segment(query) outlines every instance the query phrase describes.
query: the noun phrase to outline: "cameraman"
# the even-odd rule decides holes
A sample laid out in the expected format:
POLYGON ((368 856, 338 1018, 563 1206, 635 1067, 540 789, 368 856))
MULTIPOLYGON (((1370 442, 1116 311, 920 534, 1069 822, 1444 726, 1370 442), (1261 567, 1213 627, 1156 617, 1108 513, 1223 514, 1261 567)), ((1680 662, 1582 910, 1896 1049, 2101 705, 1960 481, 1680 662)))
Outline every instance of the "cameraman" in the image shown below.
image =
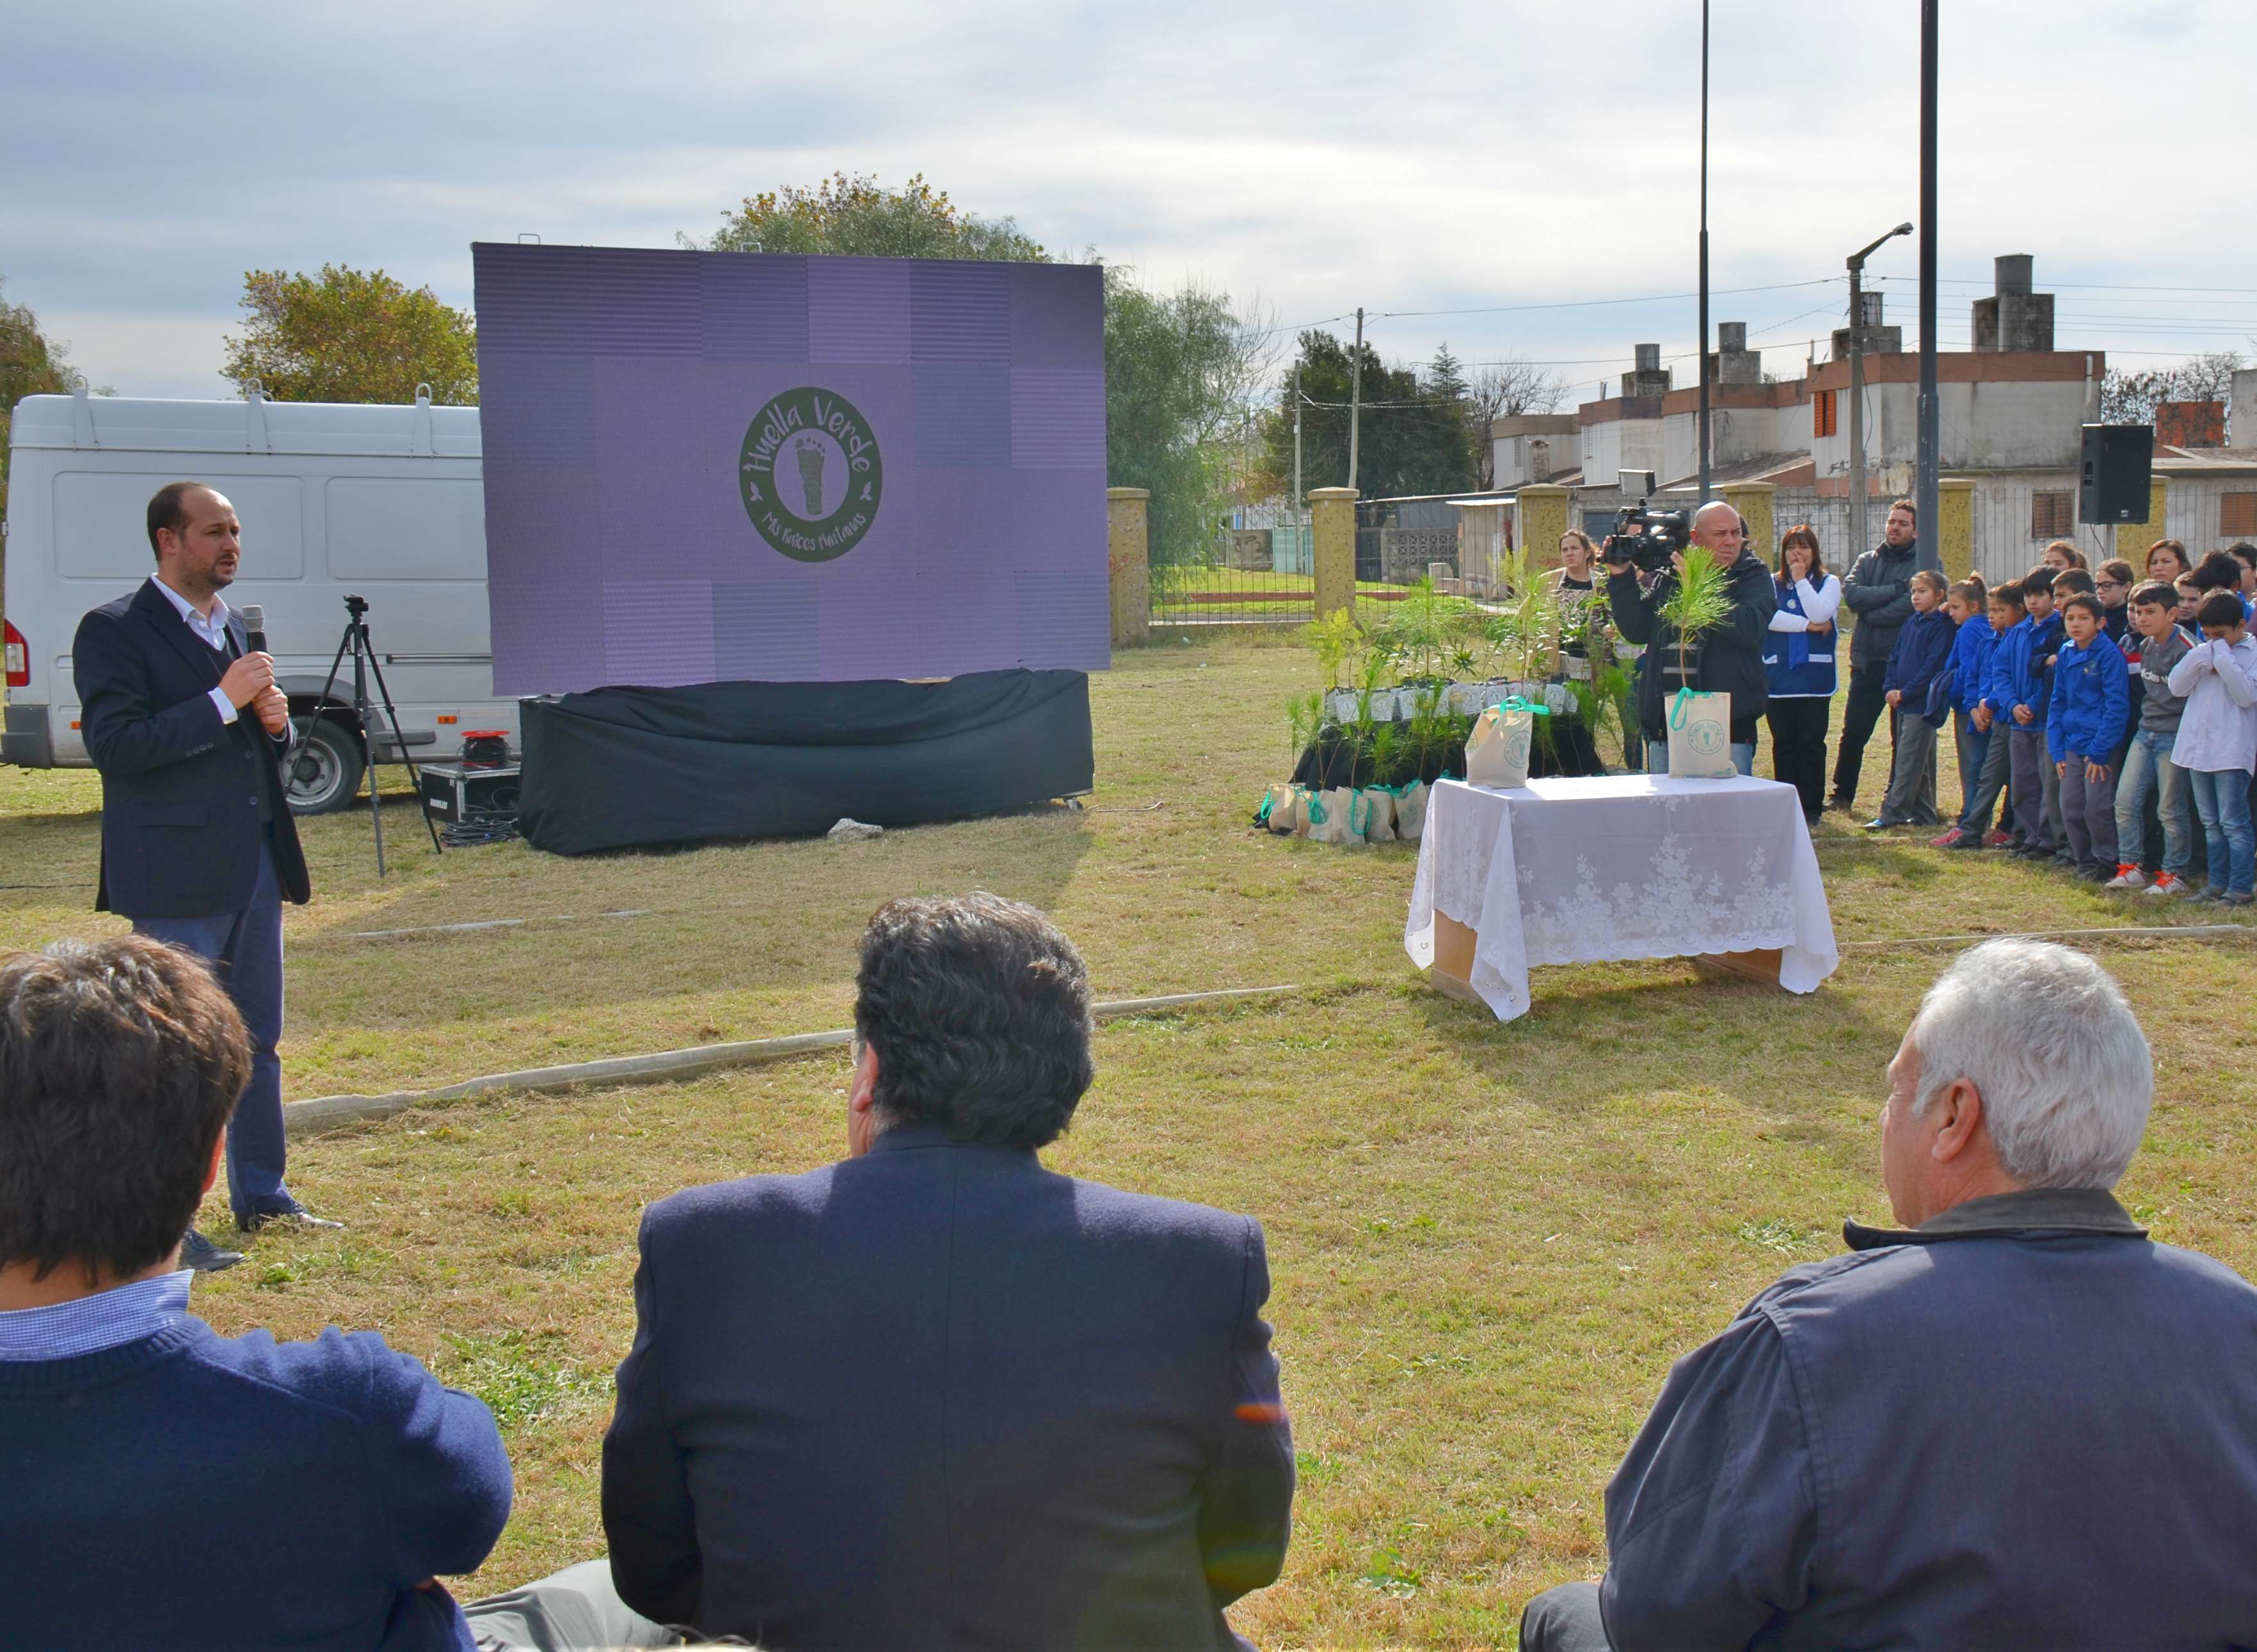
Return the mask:
POLYGON ((1645 737, 1648 773, 1667 773, 1667 704, 1680 687, 1730 695, 1730 758, 1740 774, 1752 774, 1756 732, 1767 702, 1767 680, 1762 656, 1769 622, 1778 605, 1775 583, 1764 561, 1744 549, 1744 526, 1733 505, 1713 500, 1696 511, 1690 526, 1690 544, 1703 547, 1727 573, 1730 608, 1726 622, 1687 645, 1687 681, 1680 679, 1676 631, 1659 618, 1657 611, 1669 600, 1683 567, 1684 552, 1671 553, 1672 570, 1645 582, 1631 559, 1632 547, 1619 535, 1610 536, 1603 546, 1610 608, 1619 632, 1627 640, 1645 645, 1638 681, 1638 714, 1645 737))

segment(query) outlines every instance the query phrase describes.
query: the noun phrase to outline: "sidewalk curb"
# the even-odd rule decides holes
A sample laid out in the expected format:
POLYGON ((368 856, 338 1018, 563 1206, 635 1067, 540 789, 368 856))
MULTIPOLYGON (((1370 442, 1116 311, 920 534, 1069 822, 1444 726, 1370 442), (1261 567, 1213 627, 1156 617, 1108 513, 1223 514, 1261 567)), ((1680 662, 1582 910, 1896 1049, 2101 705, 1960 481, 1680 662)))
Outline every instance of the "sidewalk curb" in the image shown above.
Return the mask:
MULTIPOLYGON (((378 1096, 334 1095, 288 1104, 284 1109, 286 1133, 290 1139, 318 1134, 351 1124, 385 1119, 420 1105, 457 1100, 507 1090, 544 1095, 583 1087, 633 1085, 674 1082, 717 1071, 788 1061, 847 1047, 853 1036, 849 1029, 836 1030, 711 1045, 481 1076, 434 1090, 397 1091, 378 1096)), ((1287 995, 1304 990, 1297 984, 1174 994, 1100 1003, 1093 1008, 1098 1020, 1287 995)))

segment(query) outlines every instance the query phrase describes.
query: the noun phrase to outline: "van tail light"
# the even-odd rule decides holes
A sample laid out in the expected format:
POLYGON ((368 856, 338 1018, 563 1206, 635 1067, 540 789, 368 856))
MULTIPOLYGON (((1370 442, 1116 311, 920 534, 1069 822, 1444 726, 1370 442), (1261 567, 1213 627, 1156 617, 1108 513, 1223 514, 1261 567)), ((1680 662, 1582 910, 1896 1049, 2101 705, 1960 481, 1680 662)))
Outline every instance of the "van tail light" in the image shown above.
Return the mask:
POLYGON ((5 686, 11 688, 29 687, 30 683, 28 646, 22 635, 11 623, 0 622, 0 641, 4 641, 4 658, 5 686))

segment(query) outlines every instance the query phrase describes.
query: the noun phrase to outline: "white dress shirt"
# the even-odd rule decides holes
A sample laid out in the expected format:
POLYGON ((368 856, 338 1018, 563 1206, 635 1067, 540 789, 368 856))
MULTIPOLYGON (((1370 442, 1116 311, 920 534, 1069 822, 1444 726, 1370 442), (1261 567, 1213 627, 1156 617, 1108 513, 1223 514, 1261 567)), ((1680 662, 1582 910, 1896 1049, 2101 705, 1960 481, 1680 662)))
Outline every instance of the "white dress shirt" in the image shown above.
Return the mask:
MULTIPOLYGON (((226 625, 232 614, 223 598, 215 593, 209 618, 196 611, 195 607, 162 580, 152 576, 152 582, 176 610, 193 633, 209 647, 224 655, 230 645, 226 625)), ((216 686, 207 693, 218 711, 223 725, 236 723, 240 712, 221 688, 216 686)))

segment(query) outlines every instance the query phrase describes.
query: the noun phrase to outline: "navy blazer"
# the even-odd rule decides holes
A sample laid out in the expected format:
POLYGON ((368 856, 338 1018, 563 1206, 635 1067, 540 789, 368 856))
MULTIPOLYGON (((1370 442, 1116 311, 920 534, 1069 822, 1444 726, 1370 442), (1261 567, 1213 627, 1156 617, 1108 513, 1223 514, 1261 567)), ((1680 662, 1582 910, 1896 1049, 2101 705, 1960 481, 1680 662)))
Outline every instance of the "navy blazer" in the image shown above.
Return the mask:
POLYGON ((602 1505, 613 1578, 624 1600, 643 1614, 767 1647, 1231 1647, 1222 1606, 1279 1575, 1289 1533, 1295 1463, 1262 1309, 1269 1282, 1261 1230, 1252 1218, 1053 1175, 1028 1150, 954 1144, 939 1126, 888 1130, 868 1154, 796 1176, 761 1176, 678 1193, 646 1211, 635 1287, 639 1324, 604 1447, 602 1505))
MULTIPOLYGON (((238 910, 249 903, 256 882, 262 833, 256 764, 265 764, 272 784, 273 859, 283 895, 294 903, 309 900, 309 879, 278 766, 290 740, 270 737, 248 712, 225 724, 208 695, 220 681, 224 661, 195 635, 152 579, 132 594, 88 612, 76 632, 72 655, 84 742, 103 780, 101 880, 96 907, 135 918, 195 917, 238 910)), ((245 646, 239 619, 230 617, 230 630, 239 651, 245 646)))

